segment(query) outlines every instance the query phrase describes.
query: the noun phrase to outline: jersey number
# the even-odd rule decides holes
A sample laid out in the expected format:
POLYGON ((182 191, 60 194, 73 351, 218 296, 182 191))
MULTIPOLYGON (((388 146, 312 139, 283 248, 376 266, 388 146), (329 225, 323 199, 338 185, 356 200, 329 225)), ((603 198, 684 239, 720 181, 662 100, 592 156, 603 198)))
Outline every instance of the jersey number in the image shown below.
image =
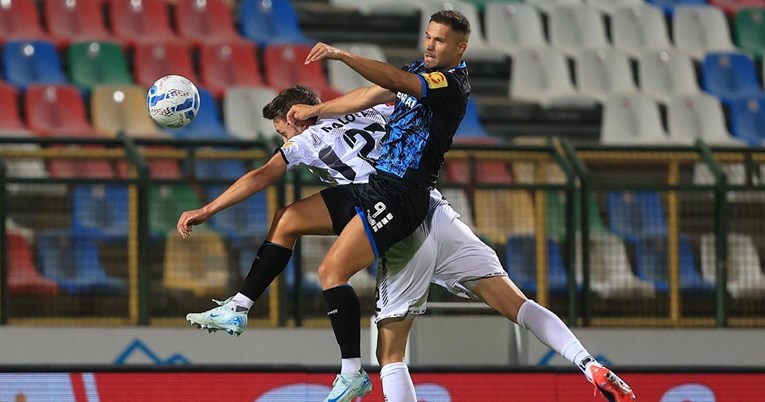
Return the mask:
MULTIPOLYGON (((343 136, 344 140, 349 146, 353 147, 359 139, 364 141, 364 144, 359 151, 358 156, 372 165, 374 165, 374 161, 367 156, 371 153, 375 146, 375 141, 370 132, 382 132, 386 130, 380 123, 373 123, 362 130, 358 129, 348 129, 343 136)), ((319 159, 329 167, 335 170, 350 181, 355 180, 356 172, 341 160, 331 147, 325 147, 319 153, 319 159)))

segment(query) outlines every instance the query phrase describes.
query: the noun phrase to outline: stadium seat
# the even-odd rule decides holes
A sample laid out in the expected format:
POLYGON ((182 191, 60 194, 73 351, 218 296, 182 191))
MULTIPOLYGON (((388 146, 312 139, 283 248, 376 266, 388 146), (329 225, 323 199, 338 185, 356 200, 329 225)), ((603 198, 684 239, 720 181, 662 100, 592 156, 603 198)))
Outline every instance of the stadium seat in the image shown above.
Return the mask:
POLYGON ((762 127, 765 127, 765 96, 761 95, 736 99, 729 104, 730 118, 730 130, 733 137, 755 146, 765 143, 765 132, 762 127))
POLYGON ((509 235, 534 234, 534 211, 531 196, 526 191, 501 189, 500 190, 476 189, 474 196, 474 209, 476 229, 490 240, 495 245, 503 245, 509 235))
POLYGON ((663 103, 667 102, 671 96, 696 94, 700 92, 692 59, 687 55, 678 51, 669 50, 650 51, 643 54, 639 59, 638 74, 639 85, 643 93, 663 103))
MULTIPOLYGON (((80 160, 74 159, 53 159, 48 162, 48 169, 52 178, 71 178, 94 179, 111 179, 116 176, 109 162, 105 160, 95 159, 80 160)), ((103 147, 97 146, 83 146, 82 148, 100 149, 103 147)), ((58 148, 63 149, 68 147, 62 146, 51 146, 51 148, 58 148)), ((70 146, 67 148, 79 148, 76 146, 70 146)))
POLYGON ((222 98, 227 88, 231 86, 246 86, 259 87, 264 85, 257 56, 257 49, 254 44, 245 42, 234 42, 230 43, 207 43, 201 45, 199 54, 200 74, 200 85, 209 90, 217 100, 222 98))
POLYGON ((575 58, 575 74, 579 93, 585 96, 595 98, 602 102, 611 94, 631 94, 637 91, 634 81, 630 60, 624 52, 611 48, 601 49, 581 50, 575 58))
MULTIPOLYGON (((509 184, 513 182, 512 176, 508 168, 506 160, 496 160, 486 159, 475 161, 474 165, 475 173, 474 171, 475 183, 480 184, 509 184)), ((470 167, 467 161, 461 160, 449 160, 446 164, 446 169, 447 179, 450 184, 468 184, 470 181, 470 167)))
POLYGON ((612 15, 616 9, 624 7, 630 7, 641 6, 645 4, 644 0, 586 0, 585 3, 588 6, 596 9, 608 15, 612 15))
MULTIPOLYGON (((639 298, 643 299, 655 297, 656 290, 653 284, 636 276, 632 271, 624 241, 616 235, 608 233, 591 235, 589 248, 590 254, 590 290, 597 296, 608 299, 616 298, 623 299, 639 298)), ((577 253, 577 279, 581 276, 582 265, 580 261, 581 256, 577 253)), ((581 250, 581 240, 578 238, 577 250, 581 250)))
POLYGON ((262 108, 278 95, 274 90, 266 87, 262 88, 255 88, 234 86, 227 89, 223 101, 223 110, 225 127, 234 137, 246 140, 254 140, 261 139, 266 140, 279 137, 274 128, 272 121, 262 117, 262 108))
POLYGON ((0 110, 4 111, 0 115, 0 137, 13 136, 29 136, 31 133, 22 120, 19 111, 19 104, 18 91, 13 86, 0 82, 0 110))
POLYGON ((322 100, 329 100, 338 97, 341 93, 330 86, 321 63, 311 63, 305 66, 303 63, 312 48, 304 45, 272 45, 265 48, 264 55, 265 78, 268 85, 279 91, 292 85, 303 85, 312 89, 318 93, 322 100))
MULTIPOLYGON (((149 172, 148 173, 150 178, 155 179, 181 179, 183 176, 177 160, 170 158, 165 158, 147 157, 146 160, 149 172)), ((128 163, 120 160, 117 164, 117 176, 121 178, 129 178, 128 163)), ((171 146, 142 146, 141 150, 161 150, 175 151, 175 148, 171 146)))
MULTIPOLYGON (((271 222, 268 205, 267 192, 261 192, 216 214, 210 219, 210 223, 215 230, 223 235, 236 247, 241 250, 257 247, 264 241, 271 222)), ((208 199, 212 200, 219 196, 227 187, 223 186, 210 186, 206 188, 208 199)))
POLYGON ((463 189, 459 188, 445 188, 440 190, 445 199, 446 199, 456 212, 460 213, 460 220, 470 227, 471 229, 475 230, 475 224, 473 218, 473 209, 471 206, 469 198, 463 189))
POLYGON ((3 79, 23 92, 29 84, 66 84, 66 78, 63 72, 58 52, 53 44, 44 40, 31 41, 27 40, 12 40, 5 43, 3 50, 3 79))
POLYGON ((728 18, 732 19, 741 11, 746 9, 759 8, 765 7, 765 1, 761 0, 708 0, 709 5, 719 8, 725 13, 728 18))
MULTIPOLYGON (((507 238, 504 250, 504 267, 512 281, 524 291, 537 294, 537 256, 536 239, 534 235, 512 235, 507 238)), ((567 275, 558 245, 551 238, 545 241, 547 265, 547 281, 548 291, 552 294, 565 294, 568 289, 567 275)))
POLYGON ((524 3, 490 2, 484 15, 487 42, 493 46, 500 47, 512 54, 523 48, 535 48, 547 46, 541 14, 537 9, 531 5, 524 3))
POLYGON ((465 115, 454 137, 454 142, 463 143, 474 141, 478 141, 487 144, 497 143, 499 141, 491 135, 483 126, 481 122, 480 117, 475 99, 472 96, 468 101, 465 115))
POLYGON ((669 39, 669 34, 665 16, 661 10, 649 4, 643 5, 615 7, 611 14, 611 34, 614 47, 625 52, 634 58, 638 58, 647 51, 654 51, 671 48, 672 44, 669 39))
POLYGON ((33 84, 28 87, 24 95, 24 107, 26 111, 26 118, 27 126, 37 135, 49 137, 100 137, 99 133, 95 131, 88 120, 83 100, 77 88, 71 85, 53 85, 33 84))
POLYGON ((583 4, 583 0, 526 0, 526 3, 532 5, 537 8, 542 12, 547 15, 551 14, 553 9, 560 6, 571 6, 569 5, 577 6, 583 4))
POLYGON ((174 10, 174 19, 178 35, 182 38, 192 42, 196 45, 206 42, 220 42, 229 43, 239 40, 243 40, 236 31, 233 20, 231 8, 226 0, 176 0, 174 10))
MULTIPOLYGON (((468 2, 457 0, 433 0, 425 2, 415 2, 420 8, 420 38, 425 38, 425 30, 429 22, 431 15, 440 10, 445 9, 454 10, 462 13, 470 22, 471 26, 470 45, 465 52, 463 58, 469 62, 473 60, 495 62, 502 62, 509 56, 509 52, 503 47, 495 46, 487 42, 484 36, 480 17, 476 6, 468 2)), ((424 40, 420 40, 420 50, 424 52, 424 40)))
POLYGON ((0 8, 0 45, 7 41, 20 39, 29 40, 40 40, 48 38, 40 23, 41 19, 39 13, 36 2, 23 1, 5 1, 0 8))
POLYGON ((536 103, 543 106, 562 105, 585 105, 592 106, 597 99, 582 96, 574 89, 565 55, 558 50, 551 48, 520 49, 513 57, 513 70, 510 78, 509 93, 510 98, 517 101, 536 103))
MULTIPOLYGON (((742 8, 736 12, 733 21, 733 26, 735 43, 739 48, 761 61, 765 52, 765 8, 742 8)), ((760 7, 765 7, 765 1, 760 1, 760 7)))
MULTIPOLYGON (((10 158, 5 159, 6 171, 6 177, 11 178, 33 178, 46 179, 50 176, 42 159, 34 158, 23 159, 10 158)), ((6 183, 6 189, 10 195, 17 196, 64 197, 67 192, 67 187, 63 184, 49 184, 45 185, 17 183, 6 183)), ((37 151, 42 148, 36 144, 3 144, 4 149, 15 149, 37 151)), ((13 136, 19 136, 18 132, 13 136)))
POLYGON ((244 162, 239 160, 225 160, 203 159, 196 159, 194 162, 194 172, 195 178, 203 181, 208 180, 212 181, 219 180, 226 180, 233 182, 247 172, 247 169, 244 162))
POLYGON ((672 18, 673 36, 674 43, 677 49, 690 55, 697 60, 701 60, 707 52, 732 51, 734 47, 731 39, 729 23, 723 12, 718 8, 705 5, 698 6, 684 6, 676 7, 672 18))
POLYGON ((107 137, 116 137, 120 131, 133 138, 169 138, 170 136, 159 129, 146 111, 146 90, 134 85, 98 85, 93 88, 91 96, 91 112, 94 128, 107 137))
POLYGON ((609 46, 606 34, 604 18, 596 9, 582 4, 583 5, 569 5, 554 7, 549 14, 549 29, 550 45, 562 51, 569 56, 575 56, 578 51, 585 49, 599 49, 609 46))
POLYGON ((9 229, 6 233, 7 237, 7 256, 8 260, 7 289, 9 296, 56 296, 59 292, 58 285, 53 281, 42 276, 35 265, 33 255, 32 249, 28 240, 21 232, 9 229))
MULTIPOLYGON (((635 248, 636 264, 636 272, 640 278, 653 282, 658 293, 667 293, 670 289, 669 280, 668 239, 665 235, 639 238, 635 248)), ((679 264, 680 288, 683 293, 699 293, 709 296, 713 294, 715 287, 714 282, 704 280, 695 262, 690 241, 687 236, 681 235, 679 241, 679 264)))
POLYGON ((211 231, 195 231, 192 236, 185 239, 176 234, 167 236, 165 248, 163 279, 163 284, 166 289, 183 290, 192 291, 198 297, 222 294, 228 292, 228 255, 222 238, 218 233, 211 231))
POLYGON ((77 42, 70 45, 67 50, 67 62, 70 81, 82 91, 87 92, 97 85, 105 84, 124 85, 133 83, 125 55, 118 44, 111 42, 77 42))
POLYGON ((59 47, 65 47, 74 42, 91 41, 115 41, 107 29, 103 13, 101 9, 102 0, 44 0, 43 5, 46 23, 48 31, 59 47))
POLYGON ((170 24, 168 9, 168 4, 166 0, 109 0, 109 14, 112 31, 115 37, 129 45, 135 45, 142 42, 175 42, 179 41, 170 24))
POLYGON ((317 42, 305 36, 301 30, 297 14, 290 0, 273 0, 269 1, 259 0, 242 0, 239 5, 240 28, 242 36, 256 43, 260 48, 275 44, 292 44, 313 45, 317 42))
POLYGON ((134 46, 133 57, 133 62, 135 83, 143 88, 149 88, 153 85, 155 81, 161 77, 172 74, 180 75, 187 78, 193 82, 196 82, 196 75, 192 58, 192 52, 190 46, 181 42, 175 41, 170 41, 152 42, 147 41, 138 43, 134 46))
POLYGON ((169 130, 170 134, 175 138, 184 139, 230 139, 234 137, 225 129, 218 110, 217 102, 211 93, 207 90, 203 88, 198 88, 200 99, 200 108, 198 114, 187 126, 169 130))
MULTIPOLYGON (((546 231, 547 236, 557 241, 564 241, 566 238, 566 223, 565 214, 566 210, 565 195, 563 192, 553 192, 551 191, 546 193, 545 215, 546 231)), ((588 207, 588 214, 589 230, 590 236, 606 235, 610 233, 602 222, 601 213, 596 200, 591 198, 588 207)), ((575 227, 578 232, 581 228, 581 198, 578 193, 574 195, 575 227)))
POLYGON ((661 9, 666 16, 672 16, 676 7, 685 6, 706 5, 708 0, 646 0, 646 2, 661 9))
POLYGON ((632 244, 643 238, 667 237, 667 226, 659 194, 654 191, 611 191, 607 193, 608 207, 608 220, 610 230, 632 244))
MULTIPOLYGON (((755 246, 752 236, 739 233, 729 233, 727 239, 727 290, 734 299, 752 298, 761 299, 765 298, 765 276, 762 272, 759 254, 755 246)), ((715 235, 711 233, 702 234, 700 242, 702 274, 705 280, 712 283, 716 283, 716 256, 715 235)))
MULTIPOLYGON (((343 63, 327 63, 328 80, 331 86, 344 93, 363 86, 368 86, 373 84, 362 76, 343 63)), ((334 46, 371 59, 380 61, 387 62, 386 57, 382 49, 379 45, 371 43, 335 43, 334 46)))
POLYGON ((754 61, 744 54, 735 52, 716 52, 708 54, 704 57, 701 70, 702 86, 706 92, 718 97, 726 104, 730 104, 735 98, 758 96, 763 94, 758 78, 754 61))
POLYGON ((670 141, 688 145, 693 145, 698 138, 711 145, 745 145, 742 141, 734 139, 727 130, 723 108, 718 98, 705 94, 700 93, 695 95, 680 95, 670 98, 667 105, 669 130, 668 131, 670 141))
MULTIPOLYGON (((195 191, 192 187, 185 185, 155 185, 150 187, 149 194, 150 228, 152 237, 157 238, 162 238, 169 233, 174 233, 177 235, 169 237, 180 237, 175 233, 177 221, 183 211, 196 209, 202 206, 200 201, 195 191)), ((195 236, 198 231, 203 231, 207 230, 204 224, 195 228, 195 236)))
POLYGON ((38 259, 43 275, 53 280, 68 293, 74 295, 124 295, 127 290, 127 284, 125 280, 107 274, 101 261, 97 242, 95 237, 70 233, 68 230, 53 229, 42 232, 37 238, 38 259))
POLYGON ((122 241, 127 240, 128 230, 128 192, 126 186, 116 185, 92 184, 94 185, 75 185, 72 190, 72 224, 71 229, 73 234, 93 236, 105 242, 122 241))
POLYGON ((656 102, 641 93, 632 95, 610 95, 604 103, 600 142, 604 144, 654 144, 659 145, 668 143, 668 138, 662 125, 659 108, 656 102))

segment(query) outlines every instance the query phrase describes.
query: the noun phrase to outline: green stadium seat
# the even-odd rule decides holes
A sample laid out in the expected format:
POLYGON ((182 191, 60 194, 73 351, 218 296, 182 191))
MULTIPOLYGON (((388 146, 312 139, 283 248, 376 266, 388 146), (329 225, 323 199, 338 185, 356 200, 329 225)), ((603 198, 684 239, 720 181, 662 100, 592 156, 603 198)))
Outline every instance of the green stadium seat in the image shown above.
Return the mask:
MULTIPOLYGON (((178 219, 183 211, 200 208, 202 206, 201 202, 193 188, 187 185, 160 185, 158 186, 152 186, 149 191, 150 231, 153 238, 163 238, 170 232, 175 232, 178 219)), ((205 230, 206 225, 202 225, 195 228, 195 232, 205 230)))
POLYGON ((132 84, 133 80, 129 70, 125 55, 119 45, 112 42, 81 42, 73 43, 67 50, 67 60, 70 81, 82 91, 89 92, 94 86, 102 84, 132 84))
POLYGON ((733 22, 734 39, 737 46, 752 56, 761 60, 765 51, 765 8, 749 8, 740 10, 736 13, 733 22))

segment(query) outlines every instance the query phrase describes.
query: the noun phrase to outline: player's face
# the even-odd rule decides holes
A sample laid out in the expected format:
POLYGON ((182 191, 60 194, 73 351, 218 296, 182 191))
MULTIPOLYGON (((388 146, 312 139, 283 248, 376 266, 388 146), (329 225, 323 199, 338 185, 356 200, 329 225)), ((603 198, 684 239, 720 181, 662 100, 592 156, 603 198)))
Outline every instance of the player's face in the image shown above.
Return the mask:
POLYGON ((452 30, 450 26, 434 22, 430 22, 426 30, 424 41, 425 41, 424 66, 428 69, 441 69, 451 67, 457 65, 460 61, 467 45, 466 39, 464 34, 452 30))
POLYGON ((293 125, 288 123, 286 119, 276 117, 273 121, 274 126, 278 134, 286 141, 299 134, 304 130, 299 130, 293 125))

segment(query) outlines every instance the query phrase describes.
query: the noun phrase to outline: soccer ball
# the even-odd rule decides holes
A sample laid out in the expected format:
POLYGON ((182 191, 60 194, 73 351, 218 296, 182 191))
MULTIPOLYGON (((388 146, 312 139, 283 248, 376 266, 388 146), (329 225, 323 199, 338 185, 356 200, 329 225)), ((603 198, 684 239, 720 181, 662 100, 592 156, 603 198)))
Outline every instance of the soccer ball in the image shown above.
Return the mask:
POLYGON ((200 105, 200 99, 198 90, 192 82, 184 77, 177 75, 167 75, 157 80, 148 91, 147 98, 147 106, 149 114, 154 121, 161 126, 172 128, 179 128, 185 126, 191 122, 198 113, 200 105))

